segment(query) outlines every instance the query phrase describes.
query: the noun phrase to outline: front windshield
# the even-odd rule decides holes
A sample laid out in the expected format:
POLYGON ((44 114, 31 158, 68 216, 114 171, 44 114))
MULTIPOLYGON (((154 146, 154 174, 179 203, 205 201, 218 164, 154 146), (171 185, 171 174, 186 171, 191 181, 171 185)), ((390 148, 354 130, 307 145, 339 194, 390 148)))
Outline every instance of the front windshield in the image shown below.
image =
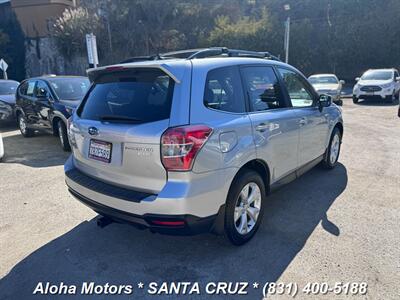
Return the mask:
POLYGON ((18 82, 11 81, 9 82, 0 82, 0 95, 8 95, 15 94, 17 88, 19 84, 18 82))
POLYGON ((333 76, 316 76, 314 77, 310 77, 309 80, 311 84, 337 84, 338 82, 337 78, 333 76))
POLYGON ((48 79, 52 87, 60 100, 69 100, 78 101, 82 100, 86 93, 89 88, 90 84, 88 78, 84 77, 77 78, 54 78, 48 79))
POLYGON ((361 80, 392 80, 393 78, 393 71, 367 71, 361 78, 361 80))

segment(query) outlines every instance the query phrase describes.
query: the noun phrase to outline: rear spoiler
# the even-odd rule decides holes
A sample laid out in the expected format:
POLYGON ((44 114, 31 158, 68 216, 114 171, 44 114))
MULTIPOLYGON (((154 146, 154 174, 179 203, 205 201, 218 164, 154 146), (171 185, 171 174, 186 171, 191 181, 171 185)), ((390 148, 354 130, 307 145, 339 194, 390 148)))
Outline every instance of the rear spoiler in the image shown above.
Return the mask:
POLYGON ((131 63, 133 64, 123 64, 107 66, 96 68, 92 68, 87 70, 87 74, 89 78, 90 81, 93 82, 101 75, 106 73, 123 71, 126 70, 137 68, 154 68, 162 70, 165 73, 175 81, 178 85, 181 81, 178 74, 174 74, 171 70, 168 65, 164 64, 135 64, 131 63))

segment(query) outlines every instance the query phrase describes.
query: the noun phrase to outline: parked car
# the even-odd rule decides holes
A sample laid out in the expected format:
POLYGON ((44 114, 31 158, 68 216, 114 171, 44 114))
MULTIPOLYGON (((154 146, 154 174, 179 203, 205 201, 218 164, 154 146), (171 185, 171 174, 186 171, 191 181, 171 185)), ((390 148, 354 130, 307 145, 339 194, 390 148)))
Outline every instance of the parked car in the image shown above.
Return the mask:
POLYGON ((15 98, 16 90, 19 84, 19 82, 12 80, 0 80, 0 121, 10 121, 14 119, 15 115, 15 98))
POLYGON ((343 123, 340 108, 331 104, 331 96, 317 94, 305 77, 294 67, 271 59, 263 53, 217 48, 199 50, 187 58, 159 57, 153 60, 102 67, 87 71, 94 84, 69 121, 69 135, 73 153, 64 166, 67 186, 72 195, 104 217, 98 219, 101 227, 114 220, 129 223, 161 233, 190 234, 208 231, 226 235, 233 244, 240 245, 251 239, 259 227, 266 207, 266 198, 270 190, 297 177, 320 162, 329 170, 337 165, 343 132, 343 123))
POLYGON ((4 149, 2 135, 0 132, 0 162, 1 162, 4 156, 4 149))
POLYGON ((338 79, 336 75, 332 74, 314 74, 316 75, 311 75, 308 79, 315 89, 319 94, 326 94, 331 96, 334 103, 338 105, 342 105, 343 103, 341 99, 342 86, 345 84, 345 81, 338 79))
POLYGON ((35 130, 41 130, 48 131, 59 137, 63 151, 70 151, 70 147, 67 132, 67 120, 80 102, 90 86, 90 83, 87 77, 73 76, 58 76, 50 75, 24 80, 17 89, 16 115, 21 133, 24 137, 33 137, 35 130))
POLYGON ((358 103, 359 99, 369 99, 373 98, 383 100, 387 100, 385 101, 394 103, 396 99, 399 99, 400 87, 400 79, 399 75, 398 70, 394 69, 372 69, 365 72, 360 78, 356 78, 357 83, 354 87, 353 92, 353 102, 358 103))

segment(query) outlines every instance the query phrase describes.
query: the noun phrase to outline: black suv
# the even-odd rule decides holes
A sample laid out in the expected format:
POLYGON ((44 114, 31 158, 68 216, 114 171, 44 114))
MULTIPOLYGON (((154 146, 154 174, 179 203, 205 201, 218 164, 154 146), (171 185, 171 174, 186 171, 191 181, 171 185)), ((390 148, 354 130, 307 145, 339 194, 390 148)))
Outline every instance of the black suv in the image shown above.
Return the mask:
POLYGON ((64 151, 70 151, 67 130, 67 120, 83 98, 90 85, 90 83, 87 77, 73 76, 59 76, 50 75, 40 77, 27 79, 20 84, 17 90, 16 97, 16 115, 21 133, 25 137, 33 137, 35 130, 42 130, 49 131, 60 138, 61 145, 64 151))

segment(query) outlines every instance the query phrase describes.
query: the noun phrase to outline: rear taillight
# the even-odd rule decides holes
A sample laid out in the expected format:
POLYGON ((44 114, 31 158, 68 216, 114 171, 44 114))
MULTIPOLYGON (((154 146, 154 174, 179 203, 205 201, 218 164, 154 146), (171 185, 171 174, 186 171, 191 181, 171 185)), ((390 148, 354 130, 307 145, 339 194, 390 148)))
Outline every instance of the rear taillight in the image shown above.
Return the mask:
POLYGON ((186 171, 191 170, 196 155, 212 133, 212 129, 204 125, 193 125, 189 126, 176 127, 167 129, 162 136, 161 141, 161 157, 164 167, 169 171, 186 171))

